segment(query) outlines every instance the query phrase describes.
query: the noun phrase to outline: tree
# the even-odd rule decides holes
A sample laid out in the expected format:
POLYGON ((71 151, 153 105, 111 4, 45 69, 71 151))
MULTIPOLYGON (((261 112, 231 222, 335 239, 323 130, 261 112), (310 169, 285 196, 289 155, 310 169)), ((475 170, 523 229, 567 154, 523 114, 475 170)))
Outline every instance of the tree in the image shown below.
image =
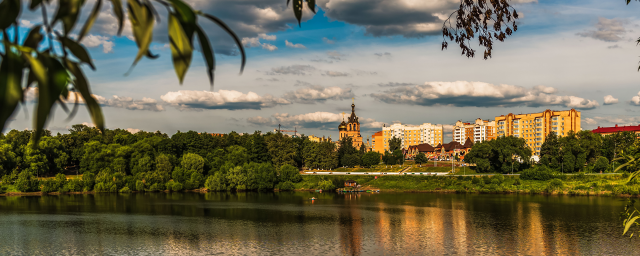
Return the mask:
POLYGON ((397 150, 393 151, 393 155, 396 159, 396 163, 399 164, 403 164, 404 162, 404 155, 402 151, 403 150, 397 150))
POLYGON ((561 158, 562 156, 560 152, 560 148, 561 146, 556 133, 554 132, 550 132, 545 139, 545 142, 542 144, 540 152, 540 163, 549 167, 554 170, 559 170, 561 167, 561 158))
POLYGON ((424 153, 420 153, 415 157, 414 161, 415 163, 420 165, 421 168, 421 164, 429 162, 428 161, 428 160, 425 154, 424 153))
POLYGON ((380 163, 381 156, 380 153, 374 151, 370 151, 370 152, 365 153, 362 158, 362 165, 369 168, 380 163))
POLYGON ((382 158, 383 162, 387 165, 395 165, 397 163, 397 159, 396 158, 391 152, 387 151, 386 150, 382 158))
POLYGON ((354 167, 360 165, 361 161, 360 157, 358 153, 353 153, 351 154, 345 155, 342 159, 341 165, 347 167, 353 168, 354 167))
POLYGON ((280 168, 279 173, 279 182, 289 182, 296 183, 301 181, 302 180, 302 176, 300 175, 299 170, 295 167, 291 165, 285 165, 280 168))
POLYGON ((401 139, 394 136, 394 137, 389 140, 389 150, 390 152, 394 152, 397 150, 401 149, 401 145, 402 143, 401 139))
POLYGON ((609 162, 606 157, 602 156, 600 156, 595 163, 593 169, 594 172, 600 172, 604 171, 608 168, 609 162))
POLYGON ((476 172, 490 172, 509 173, 512 171, 517 172, 528 168, 530 158, 532 153, 530 148, 528 148, 524 139, 511 136, 499 137, 494 140, 480 142, 475 144, 465 156, 465 162, 476 164, 476 172))
POLYGON ((277 169, 285 165, 296 165, 295 158, 297 153, 296 144, 294 144, 291 138, 287 137, 280 133, 273 133, 268 135, 265 139, 267 144, 267 148, 272 162, 277 169))

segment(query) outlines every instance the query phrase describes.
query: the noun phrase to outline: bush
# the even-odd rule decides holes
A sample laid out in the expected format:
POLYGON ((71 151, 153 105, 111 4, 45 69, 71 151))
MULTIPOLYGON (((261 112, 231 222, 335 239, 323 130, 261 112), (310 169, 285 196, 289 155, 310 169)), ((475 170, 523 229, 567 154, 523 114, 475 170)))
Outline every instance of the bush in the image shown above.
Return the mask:
POLYGON ((129 193, 131 192, 129 188, 127 187, 122 188, 119 192, 122 193, 129 193))
POLYGON ((593 171, 596 172, 606 171, 609 165, 609 162, 607 158, 603 156, 600 156, 596 161, 593 167, 593 171))
POLYGON ((137 182, 136 180, 136 190, 140 192, 144 191, 145 185, 144 187, 144 183, 142 181, 138 180, 137 182))
POLYGON ((482 177, 484 184, 491 184, 491 177, 490 177, 486 175, 482 177))
POLYGON ((494 178, 492 179, 491 180, 491 184, 500 185, 501 183, 500 179, 494 178))
POLYGON ((362 158, 362 165, 365 167, 370 167, 374 165, 376 165, 380 162, 380 158, 381 156, 378 152, 372 151, 365 153, 362 158))
POLYGON ((526 170, 521 173, 520 178, 520 179, 525 180, 536 180, 545 181, 553 179, 556 175, 547 167, 543 165, 537 165, 534 167, 526 170))
POLYGON ((152 185, 151 185, 149 189, 147 190, 153 192, 160 190, 158 189, 158 185, 157 183, 152 185))
POLYGON ((503 183, 505 179, 505 176, 501 174, 498 174, 493 176, 494 179, 498 179, 499 181, 499 183, 503 183))
POLYGON ((483 185, 484 183, 481 179, 477 177, 473 177, 472 180, 472 184, 476 185, 480 184, 478 185, 483 185))
POLYGON ((280 169, 280 173, 279 180, 282 182, 286 182, 297 183, 301 181, 302 180, 302 176, 300 175, 299 171, 296 167, 286 164, 288 165, 283 165, 280 169))
POLYGON ((278 186, 281 191, 290 191, 295 189, 295 187, 293 183, 289 181, 285 181, 287 182, 281 182, 278 186))
POLYGON ((177 182, 174 182, 171 188, 172 191, 181 191, 183 188, 182 184, 177 182))
POLYGON ((550 192, 557 190, 561 190, 564 186, 563 181, 557 178, 553 178, 548 184, 545 191, 550 192))
POLYGON ((325 190, 334 190, 336 188, 332 181, 330 180, 323 180, 318 183, 318 189, 325 190))
POLYGON ((25 192, 31 192, 38 191, 39 189, 39 182, 31 173, 31 172, 25 170, 20 173, 15 183, 15 186, 18 191, 25 192))

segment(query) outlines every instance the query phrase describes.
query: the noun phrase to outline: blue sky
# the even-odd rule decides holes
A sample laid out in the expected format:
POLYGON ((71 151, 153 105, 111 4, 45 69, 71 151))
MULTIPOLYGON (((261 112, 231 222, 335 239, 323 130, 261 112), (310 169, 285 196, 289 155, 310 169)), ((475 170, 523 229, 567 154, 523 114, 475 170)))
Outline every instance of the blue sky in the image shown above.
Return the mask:
MULTIPOLYGON (((495 42, 492 59, 465 58, 453 43, 444 51, 440 51, 442 22, 438 17, 450 13, 460 1, 364 0, 340 1, 328 0, 318 1, 318 14, 305 11, 302 24, 298 26, 285 0, 221 1, 186 0, 195 8, 218 16, 229 24, 243 40, 247 53, 247 65, 243 74, 239 76, 240 59, 230 37, 207 21, 200 20, 217 53, 216 83, 211 91, 200 52, 196 53, 184 84, 180 85, 171 64, 170 51, 166 45, 166 17, 154 32, 153 52, 161 54, 157 60, 144 59, 126 76, 137 50, 127 28, 121 38, 115 35, 115 22, 109 4, 105 4, 95 27, 83 42, 95 60, 97 71, 87 71, 95 94, 102 104, 108 128, 155 131, 172 134, 178 131, 195 130, 201 132, 238 132, 269 131, 281 124, 288 129, 296 128, 303 134, 337 137, 337 125, 342 119, 340 112, 350 112, 351 97, 356 99, 356 110, 363 127, 363 136, 369 136, 386 124, 397 122, 409 124, 434 123, 449 126, 459 120, 489 119, 507 113, 528 113, 548 109, 561 110, 575 108, 582 112, 582 127, 586 129, 617 124, 638 124, 640 107, 638 63, 640 59, 635 41, 640 35, 640 23, 636 17, 640 4, 633 2, 627 6, 621 1, 542 1, 520 0, 511 2, 521 15, 517 32, 504 42, 495 42)), ((48 127, 54 132, 64 132, 74 123, 92 123, 84 109, 68 123, 64 112, 58 109, 48 127)), ((4 130, 31 128, 33 102, 15 113, 14 119, 4 130)), ((22 27, 27 28, 41 22, 37 13, 22 14, 22 27)), ((87 1, 86 11, 91 8, 93 1, 87 1)))

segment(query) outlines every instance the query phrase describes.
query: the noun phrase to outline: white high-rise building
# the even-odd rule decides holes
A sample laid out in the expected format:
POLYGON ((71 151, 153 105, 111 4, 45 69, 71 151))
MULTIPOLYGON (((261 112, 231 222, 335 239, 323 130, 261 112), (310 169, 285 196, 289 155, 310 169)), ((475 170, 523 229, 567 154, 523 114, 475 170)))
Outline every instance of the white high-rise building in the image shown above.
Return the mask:
POLYGON ((464 144, 467 138, 468 138, 474 142, 482 142, 482 141, 495 139, 496 130, 495 121, 485 120, 479 118, 473 123, 468 123, 460 121, 456 122, 453 131, 453 140, 458 142, 464 144))
POLYGON ((387 127, 383 127, 384 150, 389 150, 389 141, 394 137, 400 138, 402 142, 401 147, 405 149, 413 145, 417 145, 427 143, 435 147, 443 142, 443 125, 438 125, 429 123, 425 123, 421 125, 403 125, 399 122, 387 127))

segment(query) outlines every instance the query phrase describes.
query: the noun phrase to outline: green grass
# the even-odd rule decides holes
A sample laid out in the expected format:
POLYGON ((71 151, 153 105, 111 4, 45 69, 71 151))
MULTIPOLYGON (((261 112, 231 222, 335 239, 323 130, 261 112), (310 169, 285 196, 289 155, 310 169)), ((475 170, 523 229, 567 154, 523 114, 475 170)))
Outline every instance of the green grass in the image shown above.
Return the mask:
POLYGON ((451 170, 451 166, 445 167, 447 166, 441 166, 437 167, 429 166, 422 165, 422 167, 419 167, 419 165, 414 165, 412 168, 407 171, 407 172, 412 173, 431 172, 447 172, 451 170))
POLYGON ((358 167, 356 168, 338 168, 333 170, 333 172, 398 172, 403 169, 407 167, 407 165, 406 164, 403 168, 401 165, 388 166, 384 165, 376 165, 369 168, 358 167))
POLYGON ((518 176, 491 176, 473 177, 467 176, 463 177, 441 176, 387 175, 379 176, 376 180, 373 175, 361 175, 311 176, 304 176, 302 181, 296 184, 296 189, 316 189, 321 180, 331 180, 337 188, 343 187, 345 180, 354 180, 365 189, 380 189, 394 191, 414 191, 437 192, 441 191, 461 193, 513 193, 536 194, 544 193, 549 194, 576 195, 593 195, 616 196, 620 195, 631 196, 640 196, 640 182, 627 184, 626 179, 619 175, 596 176, 592 175, 580 175, 562 176, 560 180, 555 182, 562 184, 558 187, 550 186, 551 181, 520 180, 518 176))

